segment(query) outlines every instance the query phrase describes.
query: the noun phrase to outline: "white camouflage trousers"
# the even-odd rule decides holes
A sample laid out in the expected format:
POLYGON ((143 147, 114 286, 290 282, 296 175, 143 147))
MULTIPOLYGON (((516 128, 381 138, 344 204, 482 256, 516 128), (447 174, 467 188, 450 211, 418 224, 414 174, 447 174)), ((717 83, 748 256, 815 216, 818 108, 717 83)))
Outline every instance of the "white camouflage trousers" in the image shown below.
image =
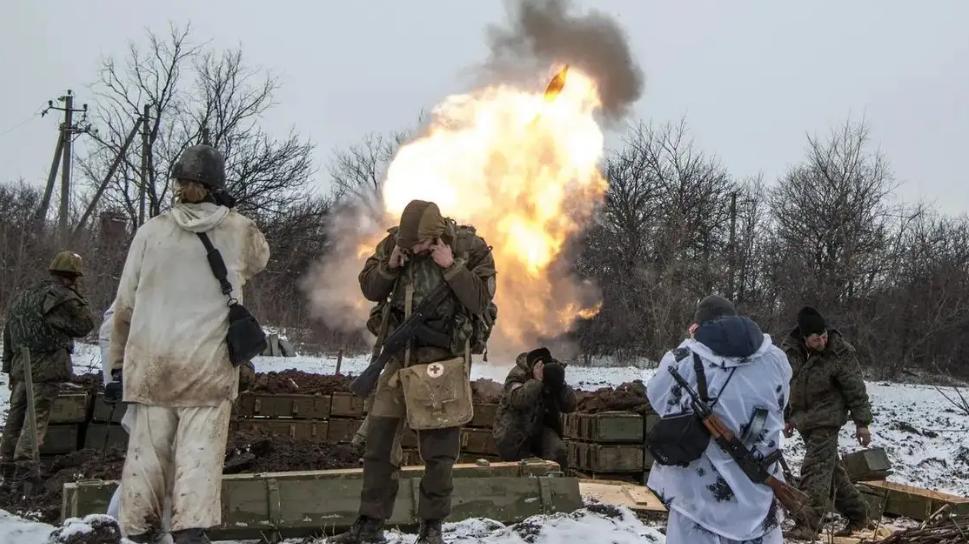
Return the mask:
POLYGON ((757 539, 743 541, 726 538, 707 530, 679 512, 675 509, 671 509, 669 513, 666 537, 666 544, 783 544, 783 536, 781 527, 777 526, 761 537, 757 539))
POLYGON ((198 528, 208 528, 221 524, 221 482, 231 408, 231 404, 227 401, 215 407, 189 407, 175 408, 134 404, 129 407, 133 417, 128 449, 122 476, 119 521, 125 535, 138 535, 160 531, 166 498, 171 500, 171 531, 198 528))

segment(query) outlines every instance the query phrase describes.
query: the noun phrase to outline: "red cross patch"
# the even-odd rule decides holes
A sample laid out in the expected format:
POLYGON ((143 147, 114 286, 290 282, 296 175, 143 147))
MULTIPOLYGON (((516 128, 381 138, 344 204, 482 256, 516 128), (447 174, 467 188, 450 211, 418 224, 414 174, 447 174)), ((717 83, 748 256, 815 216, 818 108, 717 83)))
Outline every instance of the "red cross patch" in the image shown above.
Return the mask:
POLYGON ((438 378, 443 375, 444 371, 443 365, 436 363, 428 365, 427 370, 427 375, 432 378, 438 378))

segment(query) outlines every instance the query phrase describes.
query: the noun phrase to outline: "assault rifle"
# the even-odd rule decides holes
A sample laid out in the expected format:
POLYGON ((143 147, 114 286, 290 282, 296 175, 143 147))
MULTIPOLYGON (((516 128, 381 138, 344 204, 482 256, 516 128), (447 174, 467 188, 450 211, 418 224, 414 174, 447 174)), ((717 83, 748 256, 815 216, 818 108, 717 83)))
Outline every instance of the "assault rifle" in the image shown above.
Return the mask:
POLYGON ((708 405, 701 400, 696 392, 674 367, 670 366, 668 370, 679 386, 689 394, 694 415, 700 419, 718 446, 735 460, 743 472, 752 482, 769 486, 776 498, 788 512, 798 519, 810 514, 809 498, 806 494, 771 475, 761 460, 756 459, 743 443, 711 409, 708 405))
POLYGON ((436 309, 449 293, 450 289, 449 285, 443 281, 426 296, 408 318, 395 329, 384 341, 381 350, 373 354, 370 364, 350 385, 351 392, 362 398, 368 397, 377 386, 380 374, 391 358, 407 347, 408 343, 413 339, 421 340, 422 344, 447 348, 450 344, 450 338, 447 334, 432 330, 426 325, 426 321, 433 316, 436 309))

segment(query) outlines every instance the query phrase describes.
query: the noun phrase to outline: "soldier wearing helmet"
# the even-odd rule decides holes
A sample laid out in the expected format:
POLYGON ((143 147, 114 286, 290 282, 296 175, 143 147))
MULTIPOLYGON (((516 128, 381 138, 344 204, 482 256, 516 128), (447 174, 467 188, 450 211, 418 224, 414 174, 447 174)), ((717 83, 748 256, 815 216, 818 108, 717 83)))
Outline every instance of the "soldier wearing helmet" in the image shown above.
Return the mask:
POLYGON ((119 390, 128 407, 131 427, 128 452, 122 473, 119 519, 123 532, 132 542, 154 542, 159 535, 166 502, 171 502, 171 534, 175 544, 207 544, 206 528, 221 524, 221 478, 232 401, 238 396, 239 369, 230 362, 226 337, 229 325, 229 299, 242 302, 244 284, 265 268, 269 255, 268 243, 254 222, 232 209, 233 201, 225 191, 224 157, 212 146, 198 145, 187 148, 172 168, 176 198, 172 208, 142 225, 135 234, 125 263, 116 298, 108 355, 112 390, 119 390), (224 295, 209 263, 203 237, 223 256, 230 291, 224 295))
POLYGON ((69 381, 73 375, 70 355, 73 350, 74 338, 83 337, 93 329, 94 323, 85 298, 79 291, 77 279, 83 275, 82 258, 74 252, 64 251, 55 256, 48 268, 50 277, 30 287, 15 299, 9 309, 3 331, 2 371, 9 374, 10 407, 0 444, 0 463, 5 483, 12 480, 18 462, 32 459, 33 448, 41 446, 47 428, 52 403, 58 392, 61 383, 69 381), (21 351, 25 346, 30 352, 36 420, 36 436, 33 440, 25 426, 28 402, 21 351))

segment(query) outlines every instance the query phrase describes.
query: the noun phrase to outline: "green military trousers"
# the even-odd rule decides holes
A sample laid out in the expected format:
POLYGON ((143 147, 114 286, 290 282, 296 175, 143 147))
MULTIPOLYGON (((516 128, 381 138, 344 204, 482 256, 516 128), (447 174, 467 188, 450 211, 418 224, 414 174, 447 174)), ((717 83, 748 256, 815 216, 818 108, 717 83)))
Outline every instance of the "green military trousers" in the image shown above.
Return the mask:
POLYGON ((860 522, 867 520, 868 512, 867 504, 850 480, 838 452, 838 428, 827 427, 814 429, 800 433, 806 446, 806 451, 801 469, 800 489, 811 497, 811 505, 817 515, 817 519, 823 519, 824 514, 832 510, 832 498, 837 511, 852 521, 860 522))
MULTIPOLYGON (((28 430, 27 417, 28 402, 26 385, 22 379, 15 383, 11 392, 9 410, 0 442, 0 462, 24 461, 32 459, 33 441, 28 430)), ((38 448, 43 444, 50 418, 51 407, 59 392, 60 384, 56 382, 40 382, 34 384, 34 403, 36 414, 36 442, 38 448)))

